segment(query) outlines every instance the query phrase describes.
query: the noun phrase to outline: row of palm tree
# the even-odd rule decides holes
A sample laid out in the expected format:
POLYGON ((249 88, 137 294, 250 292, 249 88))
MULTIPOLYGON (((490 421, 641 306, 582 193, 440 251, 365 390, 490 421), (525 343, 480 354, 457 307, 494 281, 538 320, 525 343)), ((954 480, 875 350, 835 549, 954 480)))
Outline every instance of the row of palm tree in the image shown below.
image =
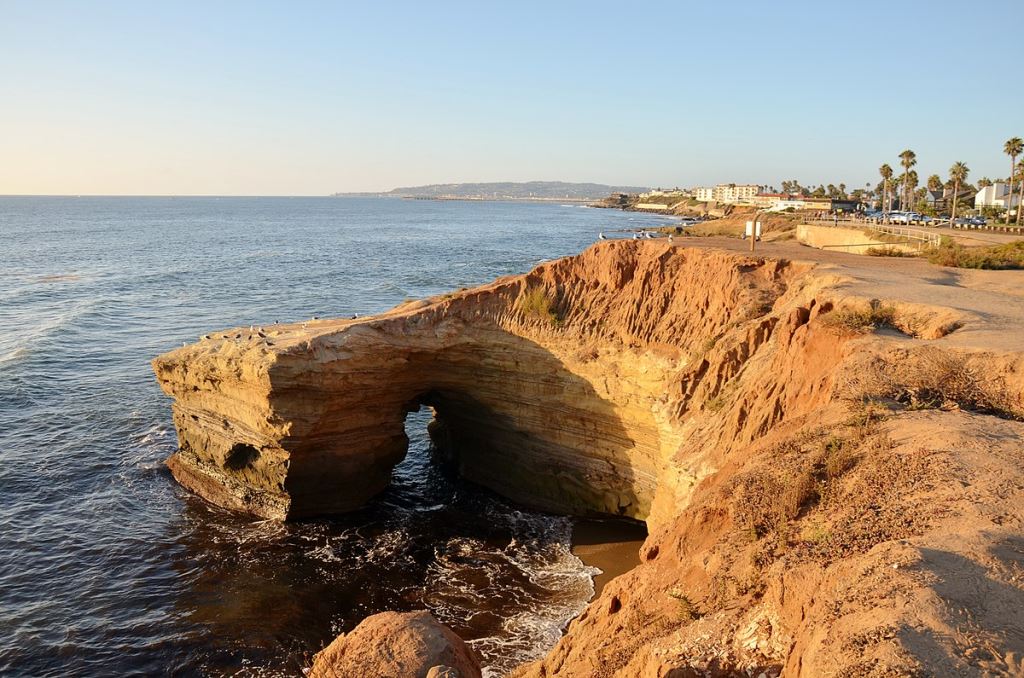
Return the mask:
MULTIPOLYGON (((1017 136, 1008 140, 1004 145, 1004 152, 1011 157, 1011 171, 1009 181, 1008 212, 1015 191, 1019 184, 1019 196, 1016 215, 1016 223, 1020 226, 1022 215, 1022 203, 1024 203, 1024 160, 1017 164, 1017 157, 1024 154, 1024 141, 1017 136)), ((912 169, 917 163, 916 154, 908 148, 898 155, 903 172, 896 182, 900 189, 899 201, 901 205, 910 205, 918 182, 918 174, 912 169)), ((950 220, 955 219, 958 202, 960 187, 965 184, 970 170, 965 163, 958 161, 950 167, 948 184, 944 184, 938 175, 931 175, 927 181, 928 190, 938 191, 945 185, 953 184, 953 202, 950 220)), ((891 211, 893 194, 891 190, 894 174, 893 168, 887 163, 878 168, 882 181, 882 206, 885 211, 891 211)), ((991 180, 985 178, 979 181, 979 186, 992 184, 991 180)))
POLYGON ((1017 156, 1021 155, 1024 151, 1024 141, 1019 137, 1013 137, 1005 142, 1003 151, 1011 157, 1011 171, 1009 177, 1009 188, 1007 206, 1009 212, 1009 207, 1012 202, 1015 185, 1019 180, 1020 186, 1020 194, 1017 206, 1016 222, 1019 226, 1021 222, 1021 201, 1024 201, 1024 166, 1024 161, 1019 166, 1016 161, 1017 156))

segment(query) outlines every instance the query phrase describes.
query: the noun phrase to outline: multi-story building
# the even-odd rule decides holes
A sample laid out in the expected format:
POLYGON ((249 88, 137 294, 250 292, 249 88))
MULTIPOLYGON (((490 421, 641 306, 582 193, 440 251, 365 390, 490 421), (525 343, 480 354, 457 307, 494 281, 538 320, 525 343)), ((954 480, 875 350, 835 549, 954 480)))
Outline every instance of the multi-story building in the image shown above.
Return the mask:
POLYGON ((728 203, 749 202, 760 190, 760 186, 756 185, 726 184, 720 184, 715 186, 714 193, 714 199, 718 202, 728 203))
POLYGON ((695 196, 698 201, 705 202, 713 201, 723 203, 731 203, 750 202, 759 191, 761 187, 757 185, 731 184, 719 184, 713 187, 700 187, 695 190, 695 196))

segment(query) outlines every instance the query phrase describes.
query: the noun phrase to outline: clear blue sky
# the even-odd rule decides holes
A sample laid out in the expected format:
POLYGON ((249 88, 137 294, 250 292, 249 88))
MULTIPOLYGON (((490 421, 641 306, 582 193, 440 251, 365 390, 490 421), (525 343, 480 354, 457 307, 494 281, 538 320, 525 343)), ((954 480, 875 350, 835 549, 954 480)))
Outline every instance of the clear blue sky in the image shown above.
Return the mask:
POLYGON ((777 184, 785 178, 861 186, 908 146, 918 153, 921 180, 961 159, 970 166, 972 179, 1009 172, 1001 144, 1011 136, 1024 136, 1024 1, 1004 0, 980 3, 914 2, 501 3, 127 2, 0 1, 0 193, 125 194, 320 194, 439 182, 543 179, 647 185, 689 185, 727 181, 777 184))

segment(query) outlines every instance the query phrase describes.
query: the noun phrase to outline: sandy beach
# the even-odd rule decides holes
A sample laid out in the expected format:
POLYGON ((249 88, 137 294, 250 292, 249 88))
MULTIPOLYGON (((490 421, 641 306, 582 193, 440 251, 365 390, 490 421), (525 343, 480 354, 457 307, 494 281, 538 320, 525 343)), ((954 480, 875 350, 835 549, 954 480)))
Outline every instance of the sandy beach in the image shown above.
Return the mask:
POLYGON ((603 573, 596 576, 594 581, 595 597, 600 594, 605 584, 615 577, 628 571, 639 564, 639 550, 647 535, 645 526, 637 522, 625 520, 611 520, 581 519, 575 523, 573 530, 572 544, 572 552, 586 564, 600 569, 603 573))

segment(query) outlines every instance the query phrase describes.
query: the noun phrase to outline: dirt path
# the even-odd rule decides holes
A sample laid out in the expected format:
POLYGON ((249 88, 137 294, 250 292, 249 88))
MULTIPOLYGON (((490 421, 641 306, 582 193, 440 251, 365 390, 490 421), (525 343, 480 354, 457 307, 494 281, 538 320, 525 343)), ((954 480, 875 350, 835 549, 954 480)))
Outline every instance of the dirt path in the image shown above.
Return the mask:
MULTIPOLYGON (((978 320, 947 337, 947 343, 959 346, 1012 351, 1024 351, 1024 284, 1024 271, 990 271, 941 267, 920 259, 864 256, 811 248, 792 241, 757 243, 756 255, 813 263, 841 278, 840 289, 846 289, 853 295, 882 299, 896 299, 919 304, 948 306, 978 320)), ((749 252, 749 243, 734 238, 718 237, 676 239, 677 246, 727 250, 734 252, 749 252)))

